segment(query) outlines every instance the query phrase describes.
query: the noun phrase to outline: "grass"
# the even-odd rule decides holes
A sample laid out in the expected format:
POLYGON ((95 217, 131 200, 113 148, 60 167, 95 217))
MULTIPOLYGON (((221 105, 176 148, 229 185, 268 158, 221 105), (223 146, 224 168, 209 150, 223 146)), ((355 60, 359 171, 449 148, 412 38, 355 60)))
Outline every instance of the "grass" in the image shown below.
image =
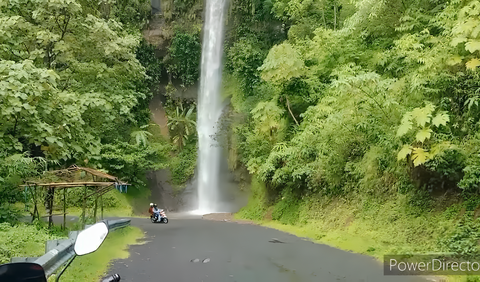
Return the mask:
MULTIPOLYGON (((124 259, 129 257, 129 253, 127 249, 129 245, 138 244, 137 240, 143 238, 143 232, 138 228, 130 226, 109 233, 106 239, 96 252, 75 258, 69 268, 65 271, 60 280, 63 282, 90 281, 98 281, 103 277, 114 273, 106 273, 113 260, 118 259, 124 259)), ((55 281, 55 275, 52 275, 49 279, 49 281, 55 281)))

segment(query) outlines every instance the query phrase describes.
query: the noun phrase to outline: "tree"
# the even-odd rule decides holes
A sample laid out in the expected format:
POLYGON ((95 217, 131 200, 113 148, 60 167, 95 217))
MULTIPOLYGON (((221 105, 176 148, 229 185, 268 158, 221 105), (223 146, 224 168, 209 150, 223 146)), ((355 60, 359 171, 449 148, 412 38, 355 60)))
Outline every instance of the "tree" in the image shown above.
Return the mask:
POLYGON ((58 1, 44 0, 37 3, 29 0, 3 2, 0 6, 0 72, 0 99, 2 103, 0 127, 3 133, 0 138, 10 154, 28 152, 55 160, 81 159, 97 154, 101 146, 101 136, 121 124, 134 121, 131 109, 146 95, 143 89, 137 88, 138 82, 145 79, 145 70, 135 57, 136 47, 139 43, 140 33, 130 34, 114 19, 105 20, 89 13, 84 13, 84 7, 75 0, 62 0, 58 1))
MULTIPOLYGON (((299 54, 289 43, 283 43, 280 45, 274 46, 270 51, 262 66, 258 69, 262 71, 262 78, 266 81, 271 82, 276 85, 283 87, 286 82, 293 78, 302 76, 304 69, 304 63, 299 54)), ((299 124, 291 110, 290 103, 287 94, 285 96, 286 105, 290 114, 297 125, 299 124)))
POLYGON ((168 123, 167 124, 169 128, 173 142, 177 145, 180 150, 185 146, 191 135, 196 134, 196 123, 193 114, 195 107, 194 105, 191 105, 189 109, 184 109, 183 105, 181 102, 180 105, 176 106, 175 110, 171 115, 167 115, 168 119, 168 123))
POLYGON ((174 75, 175 78, 181 78, 184 87, 192 85, 199 80, 201 48, 199 37, 198 35, 193 35, 181 32, 177 32, 172 41, 169 51, 169 58, 167 58, 167 70, 174 75))

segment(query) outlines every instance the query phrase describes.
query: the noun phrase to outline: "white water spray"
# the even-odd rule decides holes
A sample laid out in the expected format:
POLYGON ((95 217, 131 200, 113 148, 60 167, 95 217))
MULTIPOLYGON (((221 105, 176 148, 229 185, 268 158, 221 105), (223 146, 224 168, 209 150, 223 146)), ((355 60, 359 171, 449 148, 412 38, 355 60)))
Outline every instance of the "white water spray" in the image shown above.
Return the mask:
POLYGON ((220 212, 219 180, 221 149, 213 138, 217 131, 217 122, 221 115, 222 111, 222 106, 220 96, 220 91, 222 72, 222 63, 224 31, 224 20, 227 0, 206 0, 206 15, 204 29, 202 53, 200 87, 198 101, 198 111, 197 128, 199 140, 198 171, 198 209, 195 213, 202 214, 220 212))

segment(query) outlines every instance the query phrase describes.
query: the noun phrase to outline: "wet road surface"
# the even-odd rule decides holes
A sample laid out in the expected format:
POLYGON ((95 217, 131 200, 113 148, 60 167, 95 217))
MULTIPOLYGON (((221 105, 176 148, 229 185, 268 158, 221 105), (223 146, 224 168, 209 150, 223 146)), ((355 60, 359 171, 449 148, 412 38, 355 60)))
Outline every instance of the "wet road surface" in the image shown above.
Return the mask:
POLYGON ((208 221, 195 218, 180 218, 171 217, 168 224, 153 224, 147 219, 133 218, 131 223, 145 231, 146 244, 130 246, 130 258, 114 261, 107 274, 119 273, 123 282, 260 282, 299 282, 316 281, 326 282, 353 281, 358 282, 428 281, 423 277, 391 276, 384 276, 382 266, 370 257, 343 251, 324 245, 316 244, 289 234, 259 226, 224 222, 208 221))

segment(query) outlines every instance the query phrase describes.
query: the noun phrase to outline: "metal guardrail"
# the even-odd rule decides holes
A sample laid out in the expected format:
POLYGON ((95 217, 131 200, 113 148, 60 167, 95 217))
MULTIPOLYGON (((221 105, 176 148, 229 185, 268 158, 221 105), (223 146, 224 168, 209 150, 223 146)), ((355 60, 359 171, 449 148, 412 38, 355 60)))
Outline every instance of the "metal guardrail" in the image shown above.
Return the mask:
MULTIPOLYGON (((53 240, 47 241, 46 246, 46 253, 42 256, 38 258, 12 258, 10 262, 16 262, 25 261, 37 263, 43 267, 45 271, 47 277, 51 276, 53 273, 74 256, 74 246, 77 236, 80 231, 70 231, 68 239, 58 240, 53 240)), ((122 228, 130 225, 131 219, 120 219, 118 220, 104 220, 107 224, 110 232, 111 231, 122 228)), ((90 227, 92 225, 87 225, 86 228, 90 227)))

